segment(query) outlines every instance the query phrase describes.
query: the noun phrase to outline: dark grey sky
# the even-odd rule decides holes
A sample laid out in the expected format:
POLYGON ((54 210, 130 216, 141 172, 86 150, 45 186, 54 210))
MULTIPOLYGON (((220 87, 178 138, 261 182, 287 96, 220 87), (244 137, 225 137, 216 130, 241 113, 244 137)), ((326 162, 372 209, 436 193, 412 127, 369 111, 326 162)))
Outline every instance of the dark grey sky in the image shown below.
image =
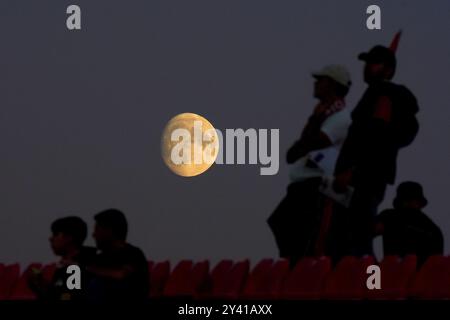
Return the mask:
MULTIPOLYGON (((349 97, 349 106, 354 106, 364 89, 361 63, 356 60, 356 54, 378 44, 388 44, 399 27, 405 31, 398 51, 399 66, 395 81, 406 84, 419 99, 421 132, 414 144, 400 154, 398 181, 412 179, 423 183, 430 204, 426 211, 442 228, 446 236, 446 251, 450 245, 448 200, 450 183, 448 138, 450 134, 448 75, 450 68, 450 3, 443 1, 376 1, 382 8, 382 31, 368 31, 365 27, 365 8, 374 1, 305 1, 219 0, 87 1, 13 0, 0 2, 0 145, 2 149, 0 160, 0 261, 47 261, 53 258, 48 246, 49 225, 53 219, 70 214, 81 215, 92 225, 92 214, 109 207, 118 207, 128 215, 130 223, 130 241, 142 247, 147 255, 154 259, 208 258, 212 259, 249 257, 253 259, 276 255, 275 243, 265 221, 284 194, 287 181, 287 168, 283 161, 277 176, 259 176, 259 166, 216 166, 203 175, 189 179, 174 176, 164 165, 159 150, 161 132, 170 117, 182 112, 193 112, 203 115, 218 128, 280 128, 281 157, 299 133, 314 104, 310 72, 330 63, 343 63, 350 69, 355 83, 349 97), (82 31, 70 32, 65 27, 66 7, 74 2, 82 7, 82 31)), ((382 207, 391 205, 392 186, 382 207)))

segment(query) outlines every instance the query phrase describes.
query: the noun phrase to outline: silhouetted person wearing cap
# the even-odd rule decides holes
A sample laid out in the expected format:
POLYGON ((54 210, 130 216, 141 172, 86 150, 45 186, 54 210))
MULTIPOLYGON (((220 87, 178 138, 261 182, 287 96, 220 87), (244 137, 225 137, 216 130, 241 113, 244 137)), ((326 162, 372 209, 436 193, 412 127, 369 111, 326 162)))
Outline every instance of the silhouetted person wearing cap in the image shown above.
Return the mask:
POLYGON ((419 109, 416 99, 412 93, 405 87, 391 82, 396 70, 396 63, 395 50, 398 44, 400 34, 397 34, 390 48, 380 46, 376 46, 367 53, 360 54, 359 59, 365 62, 364 79, 369 86, 352 113, 352 122, 338 159, 335 171, 336 178, 334 187, 337 192, 343 192, 349 186, 354 186, 354 192, 349 209, 339 216, 346 220, 342 235, 345 239, 345 244, 339 250, 341 255, 349 254, 358 256, 373 254, 372 239, 373 225, 378 206, 383 199, 387 185, 395 183, 397 156, 400 149, 412 143, 418 131, 418 123, 415 116, 419 109))
POLYGON ((140 249, 127 243, 126 240, 128 229, 128 224, 124 215, 121 211, 114 209, 108 209, 97 214, 95 217, 96 224, 93 236, 100 251, 92 265, 87 268, 92 278, 88 288, 88 292, 89 300, 102 302, 111 300, 144 301, 148 295, 149 278, 148 269, 148 264, 144 254, 140 249))
POLYGON ((379 214, 376 219, 376 235, 382 235, 383 241, 384 256, 393 255, 404 256, 410 254, 415 254, 418 258, 418 264, 422 265, 430 255, 443 254, 444 239, 440 229, 426 214, 421 211, 427 204, 427 199, 424 197, 421 185, 415 182, 404 182, 398 186, 397 195, 393 202, 393 209, 386 210, 379 214))
MULTIPOLYGON (((39 299, 50 300, 80 300, 84 299, 84 291, 80 290, 69 290, 66 283, 68 278, 67 267, 71 265, 78 265, 83 273, 86 266, 91 263, 95 256, 95 248, 82 246, 87 236, 87 225, 81 218, 74 216, 70 216, 55 220, 51 226, 52 235, 49 239, 51 247, 54 253, 61 258, 57 265, 54 275, 50 281, 46 280, 39 271, 35 270, 28 280, 31 288, 37 295, 39 299)), ((88 279, 83 274, 82 279, 82 287, 83 289, 88 279)))
POLYGON ((287 152, 287 162, 291 165, 290 178, 291 182, 288 187, 287 194, 269 218, 268 223, 275 237, 280 256, 284 258, 290 259, 292 266, 301 257, 312 253, 313 243, 320 219, 321 196, 318 189, 325 171, 321 166, 325 157, 334 157, 325 161, 335 163, 339 148, 345 137, 351 121, 349 112, 345 106, 345 97, 349 90, 351 83, 349 72, 342 66, 336 65, 330 65, 312 75, 316 80, 314 84, 314 95, 319 101, 302 132, 300 138, 287 152))

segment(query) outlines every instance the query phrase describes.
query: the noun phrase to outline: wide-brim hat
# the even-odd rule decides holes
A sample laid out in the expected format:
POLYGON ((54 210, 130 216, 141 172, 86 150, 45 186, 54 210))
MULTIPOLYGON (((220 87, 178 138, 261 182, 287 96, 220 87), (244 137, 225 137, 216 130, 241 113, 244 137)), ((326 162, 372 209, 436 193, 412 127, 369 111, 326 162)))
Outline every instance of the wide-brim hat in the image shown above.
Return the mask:
POLYGON ((422 187, 418 182, 407 181, 400 184, 397 189, 397 193, 396 197, 393 202, 394 207, 397 207, 401 202, 411 200, 419 200, 424 208, 428 204, 428 200, 425 198, 422 187))

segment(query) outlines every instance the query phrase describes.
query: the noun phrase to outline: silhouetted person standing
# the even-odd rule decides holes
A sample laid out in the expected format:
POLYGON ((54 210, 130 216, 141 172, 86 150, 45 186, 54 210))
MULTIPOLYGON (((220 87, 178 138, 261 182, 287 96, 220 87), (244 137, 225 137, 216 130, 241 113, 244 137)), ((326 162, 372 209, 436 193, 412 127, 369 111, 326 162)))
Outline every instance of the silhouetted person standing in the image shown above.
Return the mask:
POLYGON ((367 53, 360 54, 359 59, 365 62, 364 79, 369 86, 352 113, 352 123, 338 159, 335 172, 336 178, 334 186, 336 191, 342 192, 350 185, 354 187, 354 193, 349 209, 342 213, 340 219, 346 219, 345 230, 340 231, 345 239, 344 247, 339 249, 340 254, 360 255, 373 254, 372 239, 374 220, 378 206, 383 200, 387 184, 394 184, 396 174, 397 156, 400 149, 410 144, 414 139, 418 131, 418 124, 415 116, 419 109, 416 99, 412 93, 405 87, 391 82, 396 70, 396 61, 395 50, 398 44, 399 35, 398 33, 390 48, 380 46, 376 46, 367 53))
POLYGON ((142 301, 147 298, 149 282, 148 265, 147 261, 142 251, 138 248, 127 243, 126 240, 128 229, 128 224, 124 215, 121 211, 114 209, 108 209, 97 214, 95 217, 96 224, 93 236, 100 251, 95 260, 94 264, 88 267, 88 272, 93 276, 88 289, 90 300, 95 301, 123 300, 136 301, 142 301))
POLYGON ((29 280, 30 287, 37 295, 39 299, 50 300, 80 300, 84 299, 84 290, 69 290, 66 283, 68 278, 67 267, 71 265, 78 265, 82 273, 82 287, 83 289, 88 279, 84 276, 84 272, 86 265, 90 264, 95 256, 95 248, 82 246, 87 236, 87 225, 81 218, 74 216, 70 216, 55 220, 51 226, 51 230, 52 234, 49 240, 54 254, 61 257, 54 274, 50 282, 46 282, 40 273, 33 274, 29 280))
POLYGON ((290 178, 291 182, 288 187, 287 194, 269 218, 268 223, 275 237, 280 256, 291 260, 292 265, 301 257, 312 253, 313 243, 320 219, 321 201, 321 195, 318 190, 326 170, 321 166, 325 162, 334 164, 336 160, 339 148, 345 137, 351 121, 349 112, 345 106, 345 99, 351 84, 350 75, 344 67, 337 65, 330 65, 312 75, 316 80, 314 84, 314 95, 319 101, 308 121, 299 139, 287 152, 287 161, 291 166, 290 178))
POLYGON ((423 264, 430 255, 443 254, 444 239, 440 228, 421 210, 427 205, 428 201, 424 196, 422 186, 415 182, 402 182, 397 189, 397 195, 393 202, 393 209, 386 210, 379 214, 376 219, 376 234, 383 236, 383 242, 384 256, 391 255, 406 256, 404 255, 413 254, 417 255, 419 265, 423 264))

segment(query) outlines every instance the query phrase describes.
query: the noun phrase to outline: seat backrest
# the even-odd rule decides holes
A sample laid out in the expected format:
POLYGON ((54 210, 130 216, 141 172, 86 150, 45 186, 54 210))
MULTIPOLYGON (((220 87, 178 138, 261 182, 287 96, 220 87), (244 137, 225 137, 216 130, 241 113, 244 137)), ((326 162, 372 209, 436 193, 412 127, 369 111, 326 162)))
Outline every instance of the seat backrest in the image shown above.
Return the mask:
POLYGON ((380 266, 382 274, 381 280, 382 288, 390 289, 393 288, 404 287, 408 285, 410 281, 416 270, 417 264, 417 257, 414 255, 409 255, 403 258, 403 259, 397 256, 391 256, 385 257, 380 266))
POLYGON ((206 261, 199 262, 195 264, 192 270, 190 278, 188 290, 186 294, 192 297, 197 296, 207 291, 208 290, 209 272, 210 265, 209 261, 205 260, 206 261))
POLYGON ((367 292, 368 290, 366 284, 368 275, 367 274, 367 269, 369 265, 375 265, 375 258, 368 256, 362 258, 358 258, 351 256, 347 256, 340 261, 328 279, 323 294, 324 298, 329 299, 362 299, 367 296, 367 292))
POLYGON ((413 283, 408 294, 413 298, 428 299, 450 299, 450 257, 447 257, 439 255, 435 255, 428 258, 428 259, 418 272, 414 278, 413 283))
POLYGON ((206 292, 203 293, 203 298, 210 298, 217 294, 227 285, 230 273, 234 264, 232 260, 226 259, 219 262, 213 269, 210 274, 207 286, 206 292))
POLYGON ((233 299, 237 299, 239 296, 242 290, 249 273, 250 264, 249 260, 245 260, 236 263, 231 269, 227 276, 225 281, 218 286, 213 287, 213 298, 233 299))
POLYGON ((233 266, 233 262, 234 261, 226 259, 228 260, 223 260, 218 263, 211 272, 211 278, 213 282, 219 281, 227 277, 233 266))
POLYGON ((274 259, 264 259, 257 264, 251 272, 246 281, 243 291, 243 296, 255 294, 259 292, 268 292, 269 288, 270 274, 274 263, 274 259))
POLYGON ((296 264, 294 268, 286 277, 281 290, 281 296, 290 299, 317 299, 319 298, 326 280, 331 270, 331 260, 327 257, 315 258, 309 257, 305 257, 296 264))
POLYGON ((269 276, 270 281, 269 282, 268 292, 271 299, 278 298, 281 292, 282 287, 285 280, 289 273, 289 260, 283 259, 275 262, 269 276))
POLYGON ((170 275, 168 280, 164 288, 163 292, 163 296, 170 297, 182 295, 189 291, 190 282, 190 278, 193 268, 193 264, 192 260, 181 260, 176 266, 170 275))
POLYGON ((416 271, 417 259, 416 255, 409 255, 403 258, 393 255, 384 257, 383 261, 379 264, 381 275, 381 290, 367 290, 367 298, 372 299, 404 299, 407 297, 408 289, 416 271))
POLYGON ((170 261, 164 261, 155 264, 151 270, 149 279, 150 283, 149 298, 157 298, 162 296, 163 290, 169 277, 170 273, 170 261))
POLYGON ((42 271, 42 263, 31 263, 24 271, 14 286, 11 292, 9 299, 16 300, 31 300, 36 299, 35 293, 29 288, 28 284, 28 280, 30 276, 35 270, 42 271))
POLYGON ((280 298, 281 290, 285 279, 289 272, 290 265, 288 260, 282 259, 283 260, 276 261, 263 275, 259 281, 254 287, 253 291, 246 293, 244 292, 243 296, 251 299, 262 300, 271 300, 280 298))
POLYGON ((0 277, 0 300, 4 300, 9 298, 11 293, 19 278, 20 274, 20 267, 18 263, 15 264, 7 265, 4 268, 2 275, 0 277))

